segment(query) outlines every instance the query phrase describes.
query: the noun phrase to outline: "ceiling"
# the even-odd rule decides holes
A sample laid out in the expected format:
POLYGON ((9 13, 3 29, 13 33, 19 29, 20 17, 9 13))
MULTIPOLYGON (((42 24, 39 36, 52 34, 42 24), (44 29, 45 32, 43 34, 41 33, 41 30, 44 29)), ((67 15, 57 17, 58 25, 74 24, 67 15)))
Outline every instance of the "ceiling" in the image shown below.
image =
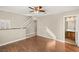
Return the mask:
MULTIPOLYGON (((0 6, 0 10, 3 11, 5 11, 19 14, 23 15, 27 15, 25 16, 30 15, 35 15, 32 13, 28 11, 31 11, 31 9, 27 8, 30 6, 0 6)), ((65 12, 79 9, 79 6, 43 6, 43 7, 46 11, 46 15, 53 14, 61 13, 65 12)), ((40 13, 39 15, 41 15, 40 13)), ((42 15, 43 15, 43 14, 42 13, 42 15)))

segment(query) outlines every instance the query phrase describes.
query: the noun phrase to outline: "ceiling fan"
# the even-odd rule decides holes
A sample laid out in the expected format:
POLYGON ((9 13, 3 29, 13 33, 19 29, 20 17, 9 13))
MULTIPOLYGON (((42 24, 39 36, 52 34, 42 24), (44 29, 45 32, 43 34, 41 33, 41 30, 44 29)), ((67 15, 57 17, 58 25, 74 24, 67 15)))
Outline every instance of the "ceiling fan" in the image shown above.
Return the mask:
POLYGON ((43 12, 44 14, 45 11, 43 7, 41 6, 37 6, 33 7, 28 7, 33 10, 29 12, 32 12, 36 13, 43 12))

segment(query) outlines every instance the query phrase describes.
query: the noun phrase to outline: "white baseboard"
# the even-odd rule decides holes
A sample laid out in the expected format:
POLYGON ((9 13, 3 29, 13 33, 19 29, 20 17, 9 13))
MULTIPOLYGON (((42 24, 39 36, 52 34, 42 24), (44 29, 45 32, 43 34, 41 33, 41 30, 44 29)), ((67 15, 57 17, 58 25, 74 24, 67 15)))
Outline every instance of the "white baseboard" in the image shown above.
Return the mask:
POLYGON ((55 39, 45 36, 39 35, 36 36, 39 36, 43 37, 54 40, 61 42, 65 43, 64 42, 66 41, 55 39))
POLYGON ((27 38, 29 38, 35 36, 34 33, 29 33, 31 34, 27 34, 26 37, 21 38, 16 40, 7 42, 2 44, 0 44, 0 46, 6 45, 12 43, 23 40, 27 38))

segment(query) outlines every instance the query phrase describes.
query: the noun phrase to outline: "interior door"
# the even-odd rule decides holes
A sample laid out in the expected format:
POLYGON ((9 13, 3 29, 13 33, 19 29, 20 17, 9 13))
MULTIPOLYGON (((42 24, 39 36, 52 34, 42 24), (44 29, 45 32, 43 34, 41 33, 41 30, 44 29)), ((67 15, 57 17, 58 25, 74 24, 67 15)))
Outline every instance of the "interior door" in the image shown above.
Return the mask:
POLYGON ((75 37, 77 46, 79 47, 79 16, 76 16, 75 20, 76 18, 75 30, 76 28, 75 33, 75 37))

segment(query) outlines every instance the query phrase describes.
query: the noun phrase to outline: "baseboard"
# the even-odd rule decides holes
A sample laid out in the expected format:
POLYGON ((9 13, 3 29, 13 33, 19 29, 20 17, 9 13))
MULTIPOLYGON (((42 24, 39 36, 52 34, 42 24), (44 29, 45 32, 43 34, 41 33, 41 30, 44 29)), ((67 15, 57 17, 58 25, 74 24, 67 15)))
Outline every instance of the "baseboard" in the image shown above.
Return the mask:
MULTIPOLYGON (((39 36, 50 39, 52 38, 40 35, 36 35, 39 36)), ((55 39, 52 40, 55 40, 61 42, 65 43, 64 42, 66 41, 55 39)))
POLYGON ((12 43, 19 41, 24 40, 27 38, 29 38, 35 36, 34 33, 29 33, 31 34, 27 34, 27 37, 25 37, 12 41, 7 42, 0 45, 1 46, 2 46, 12 43))

